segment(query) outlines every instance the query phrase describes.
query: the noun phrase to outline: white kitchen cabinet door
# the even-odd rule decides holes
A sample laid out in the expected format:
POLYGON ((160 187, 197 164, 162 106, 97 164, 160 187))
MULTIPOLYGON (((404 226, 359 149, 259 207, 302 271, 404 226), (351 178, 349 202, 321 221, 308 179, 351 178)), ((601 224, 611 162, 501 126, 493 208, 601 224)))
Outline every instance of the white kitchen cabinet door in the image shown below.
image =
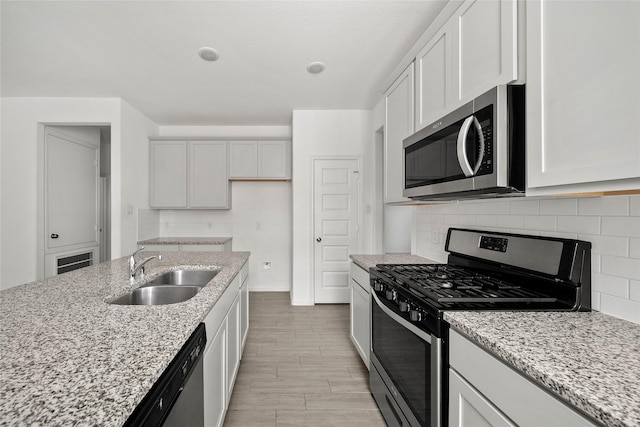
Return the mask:
POLYGON ((189 197, 189 207, 194 208, 230 209, 230 184, 227 171, 227 141, 190 141, 189 197))
POLYGON ((466 0, 451 18, 453 46, 453 87, 454 103, 452 107, 456 108, 498 85, 510 83, 518 79, 518 0, 485 1, 481 0, 466 0))
POLYGON ((240 274, 241 285, 240 294, 240 314, 241 346, 240 357, 242 357, 242 353, 247 339, 249 327, 249 293, 248 289, 249 285, 248 279, 249 269, 249 261, 242 268, 240 274))
POLYGON ((416 100, 415 129, 418 131, 448 113, 453 100, 452 45, 451 23, 446 23, 417 55, 415 60, 416 72, 416 100))
POLYGON ((370 325, 371 321, 371 298, 368 290, 370 285, 368 272, 358 266, 354 263, 351 263, 350 274, 351 299, 350 302, 350 334, 351 340, 367 368, 369 369, 370 363, 370 355, 371 329, 370 325))
POLYGON ((291 176, 290 168, 291 164, 290 155, 289 141, 261 141, 257 143, 258 155, 258 178, 289 179, 291 176))
POLYGON ((258 178, 258 156, 257 141, 229 141, 229 148, 230 152, 229 157, 229 165, 230 169, 229 174, 230 178, 258 178))
POLYGON ((265 180, 273 179, 278 180, 291 179, 291 158, 290 141, 284 140, 261 140, 259 141, 230 141, 229 144, 230 153, 229 157, 230 171, 229 177, 232 179, 265 180))
POLYGON ((239 366, 240 360, 240 350, 241 346, 240 329, 240 296, 238 293, 232 304, 227 316, 227 372, 226 376, 227 398, 227 406, 231 397, 231 396, 239 366))
POLYGON ((386 118, 384 132, 384 202, 389 203, 410 201, 411 200, 402 196, 404 185, 403 148, 402 144, 404 139, 413 133, 414 105, 414 66, 412 62, 395 81, 385 94, 386 118))
POLYGON ((227 405, 226 381, 227 333, 227 324, 225 319, 215 334, 211 333, 204 355, 203 364, 203 379, 204 411, 205 427, 220 427, 223 423, 227 405))
POLYGON ((449 369, 449 427, 516 427, 513 423, 487 399, 461 377, 454 370, 449 369))
POLYGON ((527 28, 527 134, 527 195, 561 194, 640 189, 640 8, 640 1, 556 1, 540 0, 526 2, 527 28))
POLYGON ((188 173, 187 166, 188 146, 186 141, 150 141, 150 199, 149 203, 151 208, 187 208, 187 179, 188 173))

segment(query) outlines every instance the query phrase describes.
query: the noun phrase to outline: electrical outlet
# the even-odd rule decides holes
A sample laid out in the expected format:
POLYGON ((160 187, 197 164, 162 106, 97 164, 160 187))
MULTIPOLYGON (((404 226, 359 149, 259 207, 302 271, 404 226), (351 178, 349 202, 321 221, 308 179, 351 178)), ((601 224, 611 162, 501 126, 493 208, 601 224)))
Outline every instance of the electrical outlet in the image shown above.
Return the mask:
POLYGON ((263 264, 263 270, 271 270, 271 262, 269 261, 264 261, 263 264))

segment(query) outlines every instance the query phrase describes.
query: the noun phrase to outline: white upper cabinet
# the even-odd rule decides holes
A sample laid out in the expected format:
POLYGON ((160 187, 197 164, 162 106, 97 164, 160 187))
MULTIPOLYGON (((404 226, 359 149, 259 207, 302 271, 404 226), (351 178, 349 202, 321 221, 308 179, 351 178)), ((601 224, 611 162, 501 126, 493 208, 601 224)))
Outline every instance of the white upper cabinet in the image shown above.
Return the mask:
POLYGON ((229 188, 227 168, 227 144, 223 141, 191 141, 190 170, 189 195, 189 207, 194 208, 229 208, 229 188))
POLYGON ((436 34, 418 54, 415 59, 416 69, 416 129, 421 129, 446 114, 453 101, 452 46, 452 26, 449 22, 439 30, 436 34))
POLYGON ((385 93, 386 119, 384 130, 384 202, 389 203, 410 201, 411 200, 402 196, 404 185, 403 150, 402 144, 404 139, 413 133, 414 103, 414 66, 412 62, 385 93))
POLYGON ((415 131, 419 130, 439 119, 461 105, 471 100, 498 85, 510 83, 518 80, 518 47, 519 37, 518 4, 517 0, 486 1, 482 0, 465 0, 453 13, 416 56, 416 98, 415 131))
POLYGON ((229 157, 230 171, 230 179, 243 179, 286 180, 291 178, 291 156, 290 141, 284 140, 261 140, 259 141, 230 141, 229 144, 230 153, 229 157))
POLYGON ((498 85, 510 83, 518 78, 517 56, 518 40, 518 7, 517 0, 488 1, 484 0, 466 0, 451 19, 454 55, 450 55, 453 61, 454 83, 453 87, 455 107, 465 103, 498 85))
POLYGON ((571 1, 563 2, 542 0, 526 2, 527 28, 527 195, 586 193, 640 189, 640 1, 571 1))
POLYGON ((186 141, 150 141, 150 207, 177 208, 183 208, 187 206, 187 156, 188 150, 186 141))
POLYGON ((179 209, 189 208, 210 209, 230 209, 230 187, 227 171, 227 141, 184 141, 150 140, 150 208, 179 209))

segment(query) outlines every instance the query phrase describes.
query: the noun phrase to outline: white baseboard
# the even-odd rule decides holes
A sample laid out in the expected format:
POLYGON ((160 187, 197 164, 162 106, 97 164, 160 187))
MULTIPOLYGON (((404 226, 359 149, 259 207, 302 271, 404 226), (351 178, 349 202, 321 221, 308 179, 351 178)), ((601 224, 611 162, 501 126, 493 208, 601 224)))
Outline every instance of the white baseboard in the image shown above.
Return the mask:
POLYGON ((249 292, 290 292, 290 285, 285 283, 285 284, 278 283, 268 284, 259 284, 249 283, 249 292))

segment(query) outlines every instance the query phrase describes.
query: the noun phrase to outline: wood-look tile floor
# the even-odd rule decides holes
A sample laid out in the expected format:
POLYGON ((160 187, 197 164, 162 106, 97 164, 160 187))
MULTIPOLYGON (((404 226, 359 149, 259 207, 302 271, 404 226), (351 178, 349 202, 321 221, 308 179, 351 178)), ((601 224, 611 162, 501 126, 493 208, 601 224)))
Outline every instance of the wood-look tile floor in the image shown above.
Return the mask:
POLYGON ((289 292, 252 292, 250 296, 250 329, 224 425, 226 427, 277 426, 386 426, 368 387, 368 372, 349 338, 349 306, 345 304, 335 305, 291 306, 289 292))

